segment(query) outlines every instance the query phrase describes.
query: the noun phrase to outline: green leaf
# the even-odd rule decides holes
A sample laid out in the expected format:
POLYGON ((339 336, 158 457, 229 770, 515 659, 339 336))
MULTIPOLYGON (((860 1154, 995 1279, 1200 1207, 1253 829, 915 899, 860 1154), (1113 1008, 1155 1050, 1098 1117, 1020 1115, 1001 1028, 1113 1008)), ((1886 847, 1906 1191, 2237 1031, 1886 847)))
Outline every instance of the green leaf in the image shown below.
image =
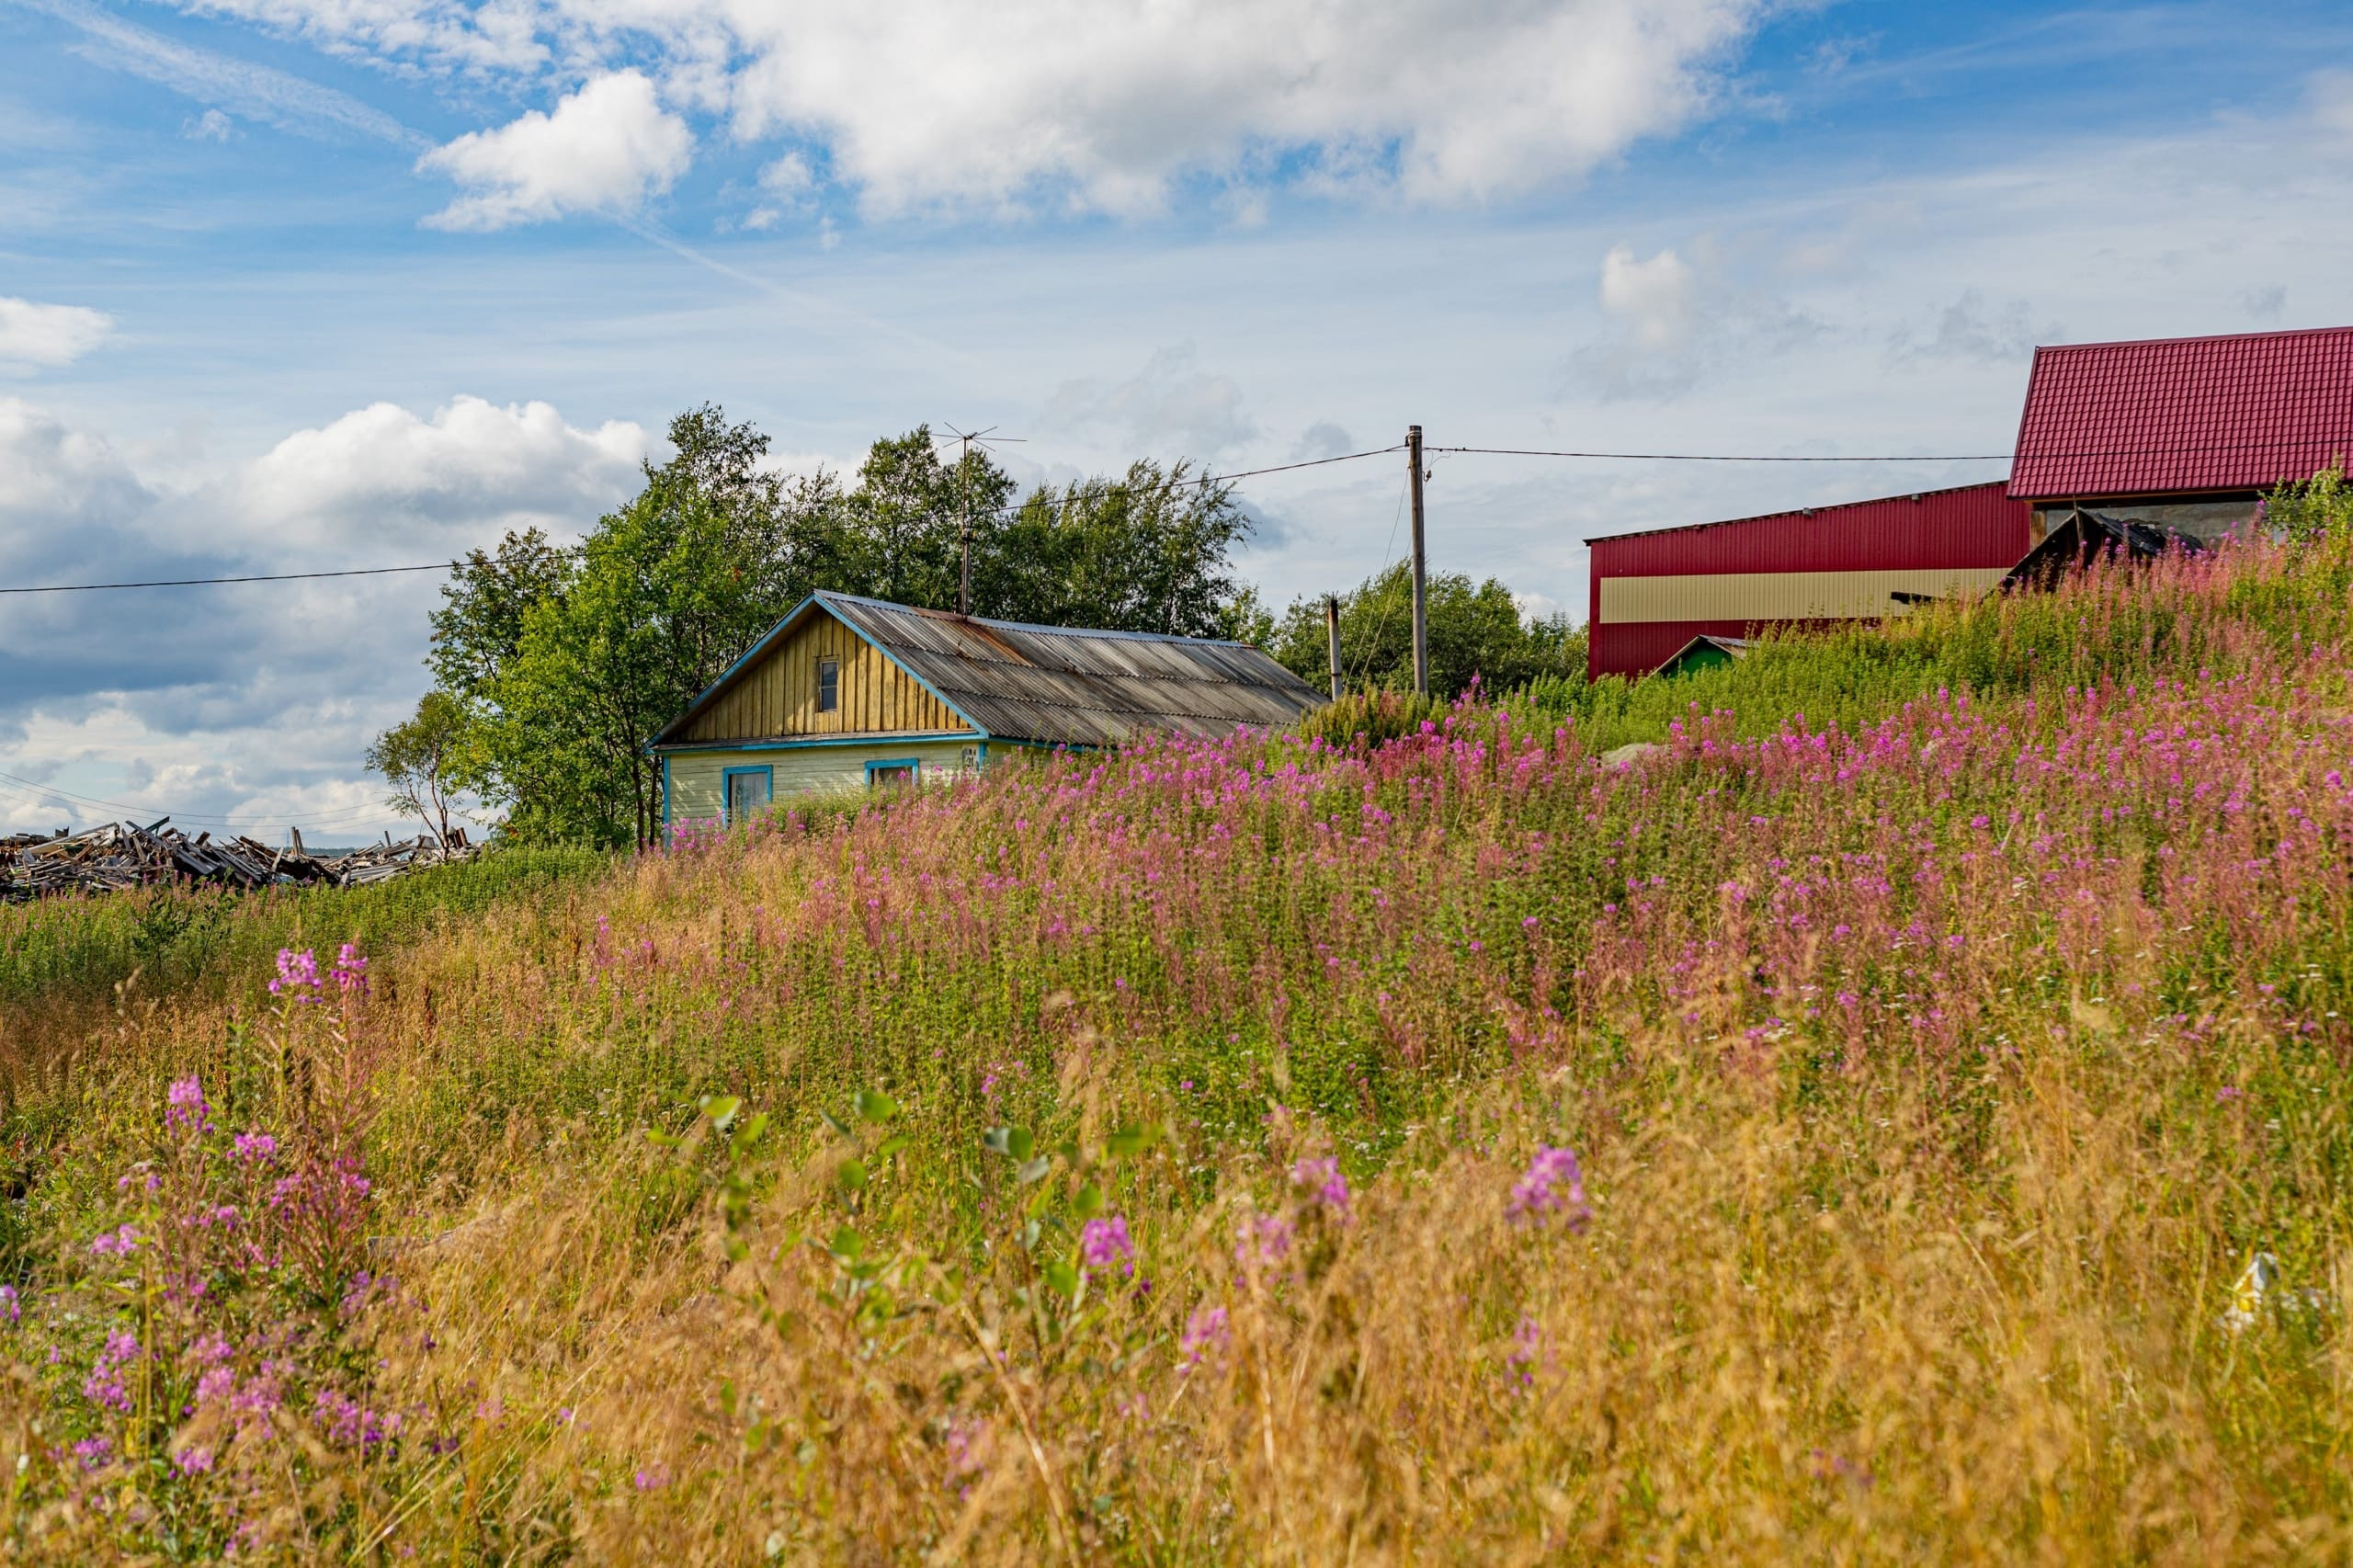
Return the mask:
POLYGON ((854 1138, 855 1134, 850 1127, 829 1112, 821 1108, 819 1112, 822 1120, 834 1131, 846 1138, 854 1138))
POLYGON ((870 1176, 867 1166, 862 1161, 853 1158, 844 1162, 836 1170, 836 1178, 843 1187, 854 1191, 862 1189, 869 1184, 870 1176))
POLYGON ((1017 1174, 1017 1179, 1022 1184, 1033 1183, 1046 1176, 1051 1168, 1051 1161, 1042 1157, 1030 1160, 1020 1166, 1017 1174))
POLYGON ((774 1441, 775 1430, 773 1423, 765 1418, 754 1421, 747 1429, 743 1441, 744 1450, 748 1455, 756 1455, 765 1450, 774 1441))
POLYGON ((731 1153, 740 1155, 756 1144, 770 1126, 770 1116, 763 1112, 755 1115, 735 1131, 731 1141, 731 1153))
POLYGON ((1113 1157, 1130 1157, 1143 1151, 1154 1142, 1154 1130, 1148 1125, 1131 1125, 1113 1131, 1106 1141, 1107 1152, 1113 1157))
POLYGON ((872 1158, 879 1162, 887 1161, 909 1146, 911 1141, 905 1134, 895 1134, 880 1143, 872 1153, 872 1158))
POLYGON ((1014 1127, 1006 1130, 1007 1135, 1006 1152, 1017 1161, 1026 1162, 1030 1159, 1035 1148, 1035 1141, 1029 1131, 1024 1128, 1014 1127))
POLYGON ((741 1103, 739 1096, 707 1096, 699 1100, 699 1108, 723 1132, 740 1108, 741 1103))
POLYGON ((1103 1194, 1097 1185, 1090 1183, 1082 1187, 1074 1199, 1074 1211, 1076 1217, 1082 1220, 1090 1219, 1101 1213, 1105 1206, 1103 1194))
POLYGON ((736 1411, 736 1391, 731 1379, 722 1379, 720 1389, 720 1403, 722 1410, 728 1417, 733 1418, 736 1411))
POLYGON ((1045 1266, 1043 1276, 1047 1285, 1066 1299, 1075 1299, 1080 1281, 1077 1270, 1067 1261, 1058 1259, 1045 1266))
POLYGON ((646 1131, 648 1139, 657 1146, 666 1149, 676 1149, 683 1141, 680 1137, 664 1132, 658 1130, 650 1129, 646 1131))
POLYGON ((890 1119, 899 1109, 896 1100, 886 1095, 873 1090, 860 1090, 856 1096, 856 1108, 858 1115, 867 1121, 879 1123, 890 1119))
POLYGON ((749 1256, 749 1246, 741 1237, 731 1234, 726 1237, 723 1244, 726 1255, 732 1262, 742 1263, 749 1256))
POLYGON ((1012 1131, 1009 1127, 999 1126, 986 1130, 983 1141, 984 1148, 993 1153, 1003 1154, 1010 1154, 1010 1138, 1012 1131))
POLYGON ((830 1249, 835 1256, 848 1262, 853 1262, 863 1254, 866 1244, 865 1239, 853 1229, 846 1226, 836 1231, 830 1244, 830 1249))

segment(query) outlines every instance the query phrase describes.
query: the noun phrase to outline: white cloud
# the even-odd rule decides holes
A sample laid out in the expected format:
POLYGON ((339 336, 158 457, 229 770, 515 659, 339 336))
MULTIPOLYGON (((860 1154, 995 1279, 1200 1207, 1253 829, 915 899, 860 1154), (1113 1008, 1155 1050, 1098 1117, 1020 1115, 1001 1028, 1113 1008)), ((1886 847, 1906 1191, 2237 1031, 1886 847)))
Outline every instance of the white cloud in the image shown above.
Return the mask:
POLYGON ((105 312, 81 306, 40 303, 18 298, 0 296, 0 368, 51 368, 66 366, 96 347, 113 329, 113 318, 105 312))
MULTIPOLYGON (((0 597, 0 769, 30 778, 41 759, 58 763, 57 788, 162 809, 285 822, 373 806, 381 792, 358 766, 367 739, 411 707, 428 678, 420 665, 438 575, 401 576, 0 597)), ((113 445, 21 400, 0 400, 0 582, 30 585, 120 580, 132 562, 142 576, 196 577, 426 562, 494 542, 504 528, 533 525, 573 537, 632 491, 650 437, 633 423, 576 427, 543 402, 506 407, 463 396, 426 416, 381 403, 293 435, 210 479, 179 485, 145 482, 113 445)), ((51 800, 25 801, 0 788, 0 824, 52 827, 62 821, 51 800)), ((79 821, 120 814, 89 807, 79 821)))
POLYGON ((683 119, 662 108, 654 83, 636 70, 597 75, 558 104, 552 113, 533 110, 498 130, 468 133, 420 158, 417 170, 446 175, 471 192, 425 221, 431 226, 455 230, 492 230, 585 211, 627 212, 670 187, 692 160, 693 136, 683 119))
POLYGON ((426 419, 391 403, 379 403, 286 437, 244 468, 235 485, 236 509, 267 534, 291 525, 364 539, 380 535, 392 519, 437 533, 514 518, 569 519, 576 530, 630 487, 649 448, 645 432, 634 423, 611 421, 592 431, 574 427, 545 402, 503 406, 461 395, 426 419))
POLYGON ((1972 359, 1989 364, 2024 363, 2039 343, 2060 341, 2064 330, 2055 322, 2036 326, 2027 301, 2016 297, 1998 309, 1989 307, 1980 289, 1964 289, 1959 298, 1937 312, 1935 332, 1924 337, 1908 326, 1897 330, 1889 338, 1890 361, 1899 363, 1926 359, 1972 359))
POLYGON ((199 117, 195 117, 184 122, 181 134, 188 140, 227 142, 235 133, 233 120, 219 108, 209 108, 199 117))
POLYGON ((1644 347, 1660 348, 1675 346, 1684 339, 1693 316, 1696 290, 1693 270, 1672 249, 1663 250, 1646 260, 1637 260, 1630 245, 1614 246, 1604 258, 1599 283, 1599 300, 1605 311, 1630 323, 1636 342, 1644 347))
MULTIPOLYGON (((1768 8, 1765 0, 1399 0, 1376 7, 1336 7, 1324 0, 1169 0, 1146 6, 1049 0, 995 11, 982 27, 955 0, 817 0, 788 6, 741 0, 541 0, 469 7, 449 0, 181 0, 192 8, 244 17, 330 48, 413 68, 546 86, 545 73, 645 64, 672 103, 722 114, 745 142, 782 135, 823 144, 831 171, 876 215, 946 209, 1014 214, 1043 202, 1114 214, 1154 210, 1188 177, 1256 187, 1293 182, 1309 194, 1442 204, 1475 203, 1581 176, 1643 137, 1675 131, 1712 102, 1719 63, 1768 8)), ((460 212, 468 223, 517 221, 508 204, 460 212)), ((503 164, 486 184, 508 189, 503 164)))

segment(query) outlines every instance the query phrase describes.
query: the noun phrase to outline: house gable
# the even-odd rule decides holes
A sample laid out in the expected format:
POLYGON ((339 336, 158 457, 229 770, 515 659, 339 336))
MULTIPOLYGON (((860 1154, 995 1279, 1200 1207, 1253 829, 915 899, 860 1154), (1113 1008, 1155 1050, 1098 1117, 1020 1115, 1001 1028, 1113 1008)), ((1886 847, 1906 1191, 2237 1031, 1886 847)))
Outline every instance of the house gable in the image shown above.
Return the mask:
POLYGON ((709 744, 722 742, 901 733, 971 733, 973 728, 894 660, 835 617, 820 600, 814 600, 728 676, 696 711, 664 733, 665 745, 709 744), (819 710, 819 666, 828 660, 837 665, 837 705, 830 711, 819 710))

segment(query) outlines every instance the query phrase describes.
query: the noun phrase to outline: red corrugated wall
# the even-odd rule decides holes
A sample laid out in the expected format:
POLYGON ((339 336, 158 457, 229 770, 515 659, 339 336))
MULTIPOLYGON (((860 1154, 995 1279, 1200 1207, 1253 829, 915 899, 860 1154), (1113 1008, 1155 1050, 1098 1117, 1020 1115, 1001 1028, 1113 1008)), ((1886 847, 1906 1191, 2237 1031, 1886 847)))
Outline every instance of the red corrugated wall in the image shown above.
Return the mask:
POLYGON ((1647 674, 1697 635, 1750 636, 1788 619, 1607 620, 1602 618, 1605 582, 1638 577, 1690 578, 1756 574, 1823 575, 1873 572, 2008 569, 2028 552, 2030 508, 2008 497, 2006 481, 1952 489, 1590 541, 1591 562, 1589 674, 1647 674))

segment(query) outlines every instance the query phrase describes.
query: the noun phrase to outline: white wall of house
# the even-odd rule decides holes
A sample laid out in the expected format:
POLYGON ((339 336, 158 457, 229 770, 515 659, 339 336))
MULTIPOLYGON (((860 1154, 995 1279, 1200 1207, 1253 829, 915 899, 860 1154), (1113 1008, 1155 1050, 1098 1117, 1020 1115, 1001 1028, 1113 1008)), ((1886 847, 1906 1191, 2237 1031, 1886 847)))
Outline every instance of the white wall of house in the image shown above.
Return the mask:
POLYGON ((870 765, 915 762, 918 781, 945 781, 978 767, 984 752, 978 741, 906 741, 880 736, 853 744, 786 744, 666 753, 665 823, 724 820, 728 772, 732 769, 768 769, 771 801, 782 802, 797 795, 861 791, 870 787, 870 765))

